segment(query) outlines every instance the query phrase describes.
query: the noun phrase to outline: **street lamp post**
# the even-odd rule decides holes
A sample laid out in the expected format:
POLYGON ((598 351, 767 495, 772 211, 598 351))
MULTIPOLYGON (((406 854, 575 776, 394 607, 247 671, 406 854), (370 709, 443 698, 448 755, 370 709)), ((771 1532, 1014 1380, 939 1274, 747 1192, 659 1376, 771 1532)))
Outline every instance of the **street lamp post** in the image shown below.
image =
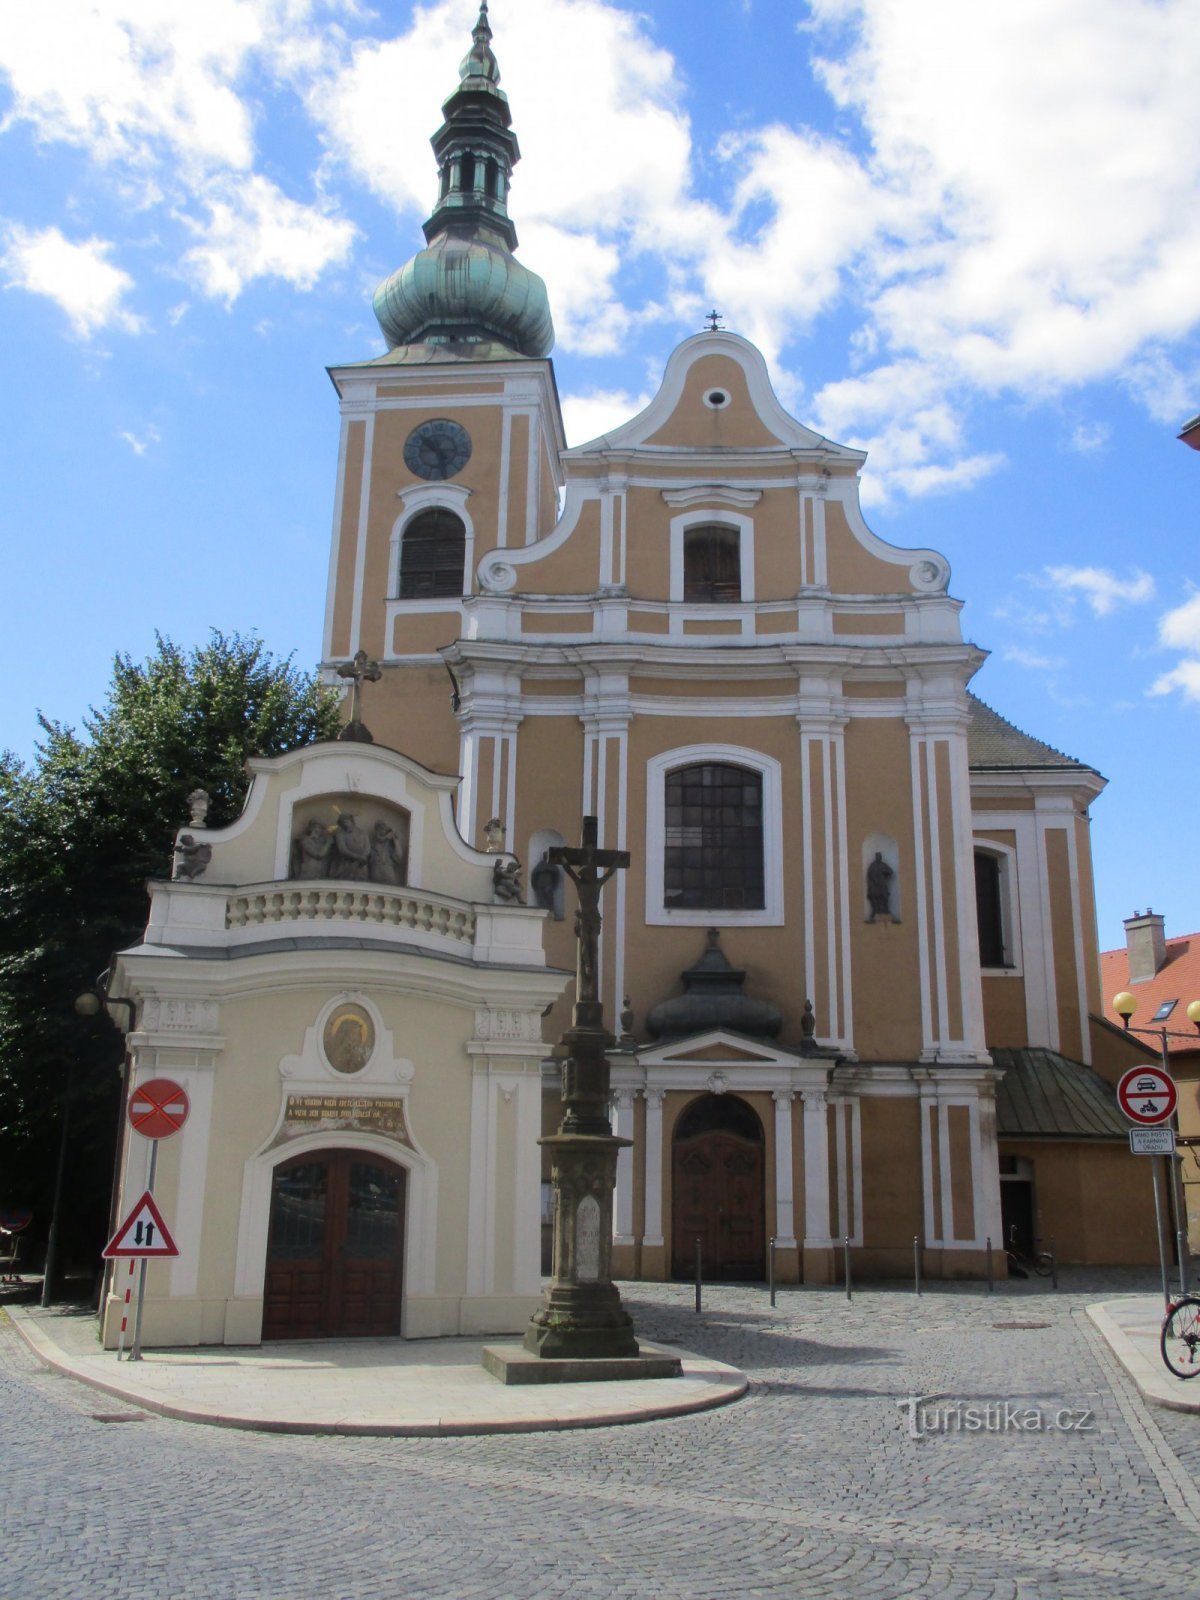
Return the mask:
MULTIPOLYGON (((1137 997, 1128 991, 1121 991, 1112 1000, 1113 1009, 1121 1018, 1123 1026, 1129 1032, 1155 1037, 1158 1041, 1162 1071, 1174 1082, 1169 1059, 1169 1038, 1193 1039, 1193 1035, 1165 1027, 1137 1027, 1131 1025, 1131 1019, 1137 1008, 1137 997)), ((1187 1261, 1189 1250, 1187 1218, 1180 1179, 1178 1162, 1164 1156, 1170 1176, 1169 1182, 1177 1220, 1177 1239, 1181 1292, 1187 1291, 1187 1261)), ((1186 1006, 1186 1014, 1200 1036, 1200 1000, 1194 1000, 1186 1006)), ((1155 1177, 1156 1211, 1158 1200, 1158 1185, 1155 1177)), ((1178 1124, 1178 1113, 1173 1120, 1178 1124)))
MULTIPOLYGON (((77 1015, 85 1019, 92 1019, 102 1012, 116 1025, 108 1010, 109 1006, 124 1006, 128 1010, 127 1031, 132 1030, 136 1015, 136 1001, 124 996, 112 996, 107 993, 111 972, 111 967, 100 974, 91 988, 83 991, 74 1000, 73 1007, 77 1015)), ((108 1237, 111 1237, 116 1225, 116 1211, 121 1173, 121 1148, 131 1077, 129 1051, 126 1045, 119 1070, 122 1088, 119 1101, 108 1223, 108 1237)), ((100 1304, 102 1309, 114 1263, 106 1259, 100 1294, 100 1304)), ((51 1239, 56 1234, 59 1203, 58 1186, 56 1186, 51 1225, 51 1239)), ((43 1306, 48 1303, 46 1295, 51 1276, 47 1269, 43 1284, 43 1306)), ((63 1148, 65 1153, 66 1128, 64 1119, 63 1148)), ((47 1258, 49 1263, 50 1245, 48 1240, 47 1258)), ((60 1151, 60 1178, 62 1156, 60 1151)))

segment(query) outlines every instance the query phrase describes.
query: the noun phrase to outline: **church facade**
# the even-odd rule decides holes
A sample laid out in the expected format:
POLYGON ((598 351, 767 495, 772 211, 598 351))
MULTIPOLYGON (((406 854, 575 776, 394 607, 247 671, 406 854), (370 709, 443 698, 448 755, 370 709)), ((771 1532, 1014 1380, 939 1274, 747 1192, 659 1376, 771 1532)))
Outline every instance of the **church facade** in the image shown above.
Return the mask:
MULTIPOLYGON (((615 1129, 631 1141, 619 1164, 614 1271, 653 1279, 692 1270, 697 1244, 713 1276, 761 1276, 772 1236, 782 1279, 829 1282, 847 1242, 862 1273, 908 1271, 915 1239, 929 1274, 983 1274, 989 1239, 1003 1271, 1003 1240, 1053 1239, 1063 1259, 1137 1260, 1155 1249, 1110 1086, 1125 1059, 1102 1022, 1088 829, 1100 774, 1012 727, 970 691, 986 653, 963 638, 947 560, 933 549, 895 549, 869 530, 858 503, 863 457, 788 416, 753 345, 716 326, 689 337, 668 358, 659 392, 642 413, 601 438, 567 449, 550 361, 552 327, 545 287, 517 261, 507 198, 517 151, 484 9, 434 143, 440 178, 425 249, 381 286, 374 300, 388 354, 331 368, 342 416, 324 654, 330 672, 362 649, 385 669, 363 700, 376 737, 462 779, 455 812, 464 839, 480 842, 489 823, 524 864, 554 966, 571 966, 570 912, 546 850, 576 837, 581 814, 597 816, 602 844, 632 852, 632 866, 605 891, 601 989, 612 1030, 615 1129)), ((545 1128, 554 1126, 558 1089, 549 1068, 545 1128)), ((566 998, 550 1016, 548 1038, 566 1025, 566 998)))
MULTIPOLYGON (((608 1027, 617 1161, 613 1276, 672 1278, 762 1279, 771 1242, 780 1282, 836 1282, 848 1251, 856 1276, 933 1276, 1004 1275, 1004 1243, 1051 1245, 1062 1261, 1128 1262, 1154 1259, 1153 1205, 1112 1094, 1131 1047, 1101 1015, 1088 814, 1104 783, 1097 771, 1013 727, 972 692, 986 653, 963 637, 946 559, 935 550, 894 548, 869 529, 859 505, 863 457, 789 416, 754 345, 714 324, 678 345, 647 408, 601 438, 567 448, 552 366, 553 327, 545 284, 518 262, 507 193, 519 152, 483 9, 433 143, 440 177, 424 249, 380 286, 374 301, 388 353, 330 368, 341 415, 322 668, 357 685, 344 740, 256 763, 245 813, 229 830, 181 829, 174 880, 154 886, 146 939, 117 960, 113 992, 134 999, 133 1083, 163 1076, 184 1086, 193 1108, 182 1134, 163 1143, 155 1190, 182 1253, 149 1269, 148 1342, 252 1342, 262 1337, 519 1331, 538 1302, 547 1177, 536 1140, 559 1123, 559 1071, 550 1049, 569 1023, 575 952, 572 893, 549 855, 594 816, 600 845, 632 857, 603 892, 598 978, 608 1027)), ((147 1184, 147 1143, 130 1134, 124 1158, 122 1215, 147 1184)), ((107 1301, 106 1339, 117 1337, 119 1287, 107 1301)))

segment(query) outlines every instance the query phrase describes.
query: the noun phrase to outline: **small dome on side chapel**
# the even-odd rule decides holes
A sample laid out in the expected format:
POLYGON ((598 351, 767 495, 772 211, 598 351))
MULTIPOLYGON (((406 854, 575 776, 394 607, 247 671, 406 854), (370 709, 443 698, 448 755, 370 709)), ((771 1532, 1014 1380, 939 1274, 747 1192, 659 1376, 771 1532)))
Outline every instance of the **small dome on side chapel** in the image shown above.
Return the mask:
POLYGON ((498 86, 500 77, 484 0, 474 29, 472 46, 459 67, 460 84, 443 105, 444 123, 431 141, 439 164, 439 199, 424 228, 427 247, 381 284, 374 295, 374 310, 390 350, 414 344, 461 346, 499 344, 521 356, 547 357, 554 344, 554 330, 544 280, 514 259, 517 235, 506 208, 512 169, 521 158, 506 95, 498 86))

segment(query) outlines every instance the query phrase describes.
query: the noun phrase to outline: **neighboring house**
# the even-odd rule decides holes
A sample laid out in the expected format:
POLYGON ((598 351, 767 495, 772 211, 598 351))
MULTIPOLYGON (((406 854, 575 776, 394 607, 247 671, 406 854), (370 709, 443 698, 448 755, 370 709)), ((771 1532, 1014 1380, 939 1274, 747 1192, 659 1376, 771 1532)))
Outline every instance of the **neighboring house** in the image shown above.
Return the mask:
POLYGON ((1150 909, 1125 920, 1126 946, 1100 955, 1105 1018, 1118 1027, 1122 1020, 1113 1006, 1114 997, 1123 992, 1133 995, 1137 1006, 1130 1019, 1132 1029, 1143 1030, 1133 1036, 1158 1060, 1165 1042, 1169 1068, 1177 1083, 1179 1099, 1180 1174, 1184 1185, 1190 1249, 1200 1251, 1200 1028, 1188 1017, 1188 1006, 1200 1001, 1200 932, 1167 939, 1163 915, 1150 909))

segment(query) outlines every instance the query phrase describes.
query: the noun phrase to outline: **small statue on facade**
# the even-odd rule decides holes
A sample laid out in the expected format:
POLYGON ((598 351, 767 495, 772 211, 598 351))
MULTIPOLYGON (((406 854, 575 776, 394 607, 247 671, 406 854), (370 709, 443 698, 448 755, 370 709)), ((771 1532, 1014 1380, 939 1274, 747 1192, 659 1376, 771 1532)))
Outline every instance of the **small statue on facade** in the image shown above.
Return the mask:
POLYGON ((333 838, 334 852, 334 863, 332 876, 349 881, 367 881, 369 873, 371 840, 365 829, 356 822, 353 813, 344 813, 339 816, 333 838))
POLYGON ((815 1039, 816 1021, 811 999, 806 999, 801 1018, 801 1026, 802 1036, 801 1053, 808 1055, 814 1054, 817 1050, 815 1039))
POLYGON ((202 876, 212 858, 212 846, 204 842, 197 842, 189 832, 179 836, 176 846, 176 857, 174 871, 174 879, 192 881, 202 876))
POLYGON ((331 861, 333 850, 333 839, 329 828, 314 817, 293 841, 291 853, 290 874, 293 879, 318 879, 332 876, 331 861))
POLYGON ((883 858, 882 852, 876 851, 873 860, 867 867, 866 880, 866 888, 870 911, 868 921, 874 922, 877 916, 890 916, 891 902, 891 882, 894 875, 893 869, 883 858))
POLYGON ((531 886, 536 904, 552 912, 555 920, 562 920, 562 913, 558 908, 558 891, 561 878, 561 868, 550 863, 548 849, 533 868, 531 874, 531 886))
POLYGON ((493 872, 493 890, 495 903, 523 904, 523 887, 521 881, 521 863, 514 857, 495 861, 493 872))
POLYGON ((187 800, 190 810, 189 825, 194 828, 202 828, 206 826, 208 809, 210 804, 210 795, 202 788, 198 788, 187 795, 187 800))
POLYGON ((623 1002, 619 1017, 621 1030, 620 1041, 623 1045, 627 1043, 632 1043, 632 1029, 635 1018, 635 1014, 631 1002, 630 994, 624 994, 623 1002))
POLYGON ((373 882, 398 886, 405 884, 407 872, 407 852, 400 842, 394 829, 381 819, 373 824, 369 855, 369 879, 373 882))
POLYGON ((484 852, 490 854, 498 854, 504 852, 505 834, 504 822, 497 817, 493 817, 484 824, 484 852))

